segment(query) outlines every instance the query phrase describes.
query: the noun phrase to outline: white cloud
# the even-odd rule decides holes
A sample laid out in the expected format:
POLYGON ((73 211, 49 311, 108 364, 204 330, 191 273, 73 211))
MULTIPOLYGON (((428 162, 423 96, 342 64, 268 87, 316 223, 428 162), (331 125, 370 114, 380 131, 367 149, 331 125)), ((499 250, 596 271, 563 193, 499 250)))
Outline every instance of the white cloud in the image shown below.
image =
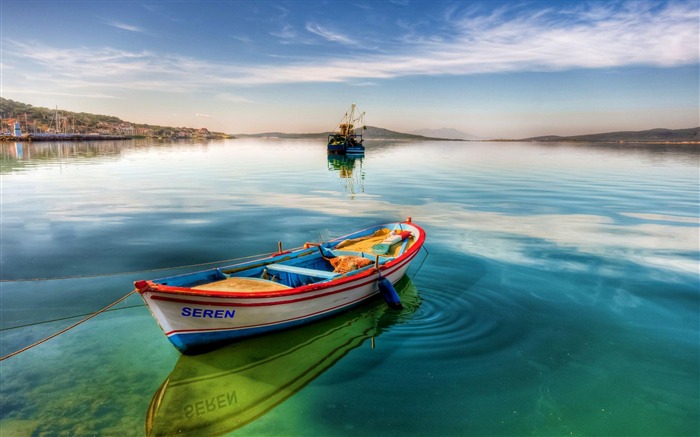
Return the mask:
POLYGON ((139 27, 119 22, 115 22, 113 21, 111 22, 107 22, 107 24, 113 27, 123 30, 139 33, 144 33, 145 31, 139 27))
POLYGON ((290 44, 294 43, 297 39, 298 35, 296 31, 293 27, 289 25, 285 25, 281 30, 275 31, 270 32, 270 35, 274 36, 279 39, 282 44, 290 44))
POLYGON ((357 43, 349 38, 339 33, 330 31, 329 29, 325 28, 318 24, 314 23, 307 23, 306 30, 325 39, 329 41, 334 42, 340 43, 346 45, 357 45, 357 43))
MULTIPOLYGON (((89 94, 95 90, 135 90, 192 92, 206 90, 219 90, 223 87, 294 83, 326 83, 339 82, 362 83, 403 76, 436 75, 463 75, 497 72, 528 71, 556 71, 585 68, 608 68, 637 65, 671 66, 696 64, 700 57, 698 49, 698 9, 693 2, 670 3, 661 7, 653 3, 631 2, 615 9, 606 6, 586 7, 555 11, 547 9, 525 15, 524 10, 503 8, 488 15, 477 15, 475 9, 451 10, 443 27, 448 26, 447 32, 426 35, 406 41, 390 54, 377 52, 355 56, 344 53, 333 56, 326 54, 322 61, 309 57, 288 62, 273 57, 275 64, 237 64, 201 60, 190 57, 158 53, 146 50, 137 52, 112 48, 58 48, 25 40, 3 41, 4 69, 16 68, 15 61, 30 61, 22 69, 25 75, 23 82, 39 88, 89 94)), ((346 45, 355 44, 353 40, 315 24, 307 24, 307 30, 328 40, 346 45)), ((300 42, 294 28, 286 27, 276 35, 288 45, 300 42)), ((250 103, 246 98, 224 94, 219 97, 230 101, 250 103)), ((140 31, 138 27, 112 23, 131 31, 140 31)))

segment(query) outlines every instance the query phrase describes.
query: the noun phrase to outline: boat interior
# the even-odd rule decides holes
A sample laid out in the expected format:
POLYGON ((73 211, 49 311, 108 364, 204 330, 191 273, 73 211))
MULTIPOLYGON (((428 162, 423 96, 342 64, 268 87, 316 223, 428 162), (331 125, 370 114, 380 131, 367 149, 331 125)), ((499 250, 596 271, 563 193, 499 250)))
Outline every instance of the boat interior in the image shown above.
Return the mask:
POLYGON ((198 290, 248 292, 266 292, 288 289, 336 279, 357 274, 376 267, 377 263, 381 266, 405 252, 416 240, 412 235, 393 244, 382 244, 393 231, 385 227, 365 235, 360 235, 338 242, 331 242, 320 244, 307 243, 306 247, 292 252, 283 252, 263 260, 257 260, 246 263, 167 278, 163 281, 155 280, 156 284, 190 288, 198 290))

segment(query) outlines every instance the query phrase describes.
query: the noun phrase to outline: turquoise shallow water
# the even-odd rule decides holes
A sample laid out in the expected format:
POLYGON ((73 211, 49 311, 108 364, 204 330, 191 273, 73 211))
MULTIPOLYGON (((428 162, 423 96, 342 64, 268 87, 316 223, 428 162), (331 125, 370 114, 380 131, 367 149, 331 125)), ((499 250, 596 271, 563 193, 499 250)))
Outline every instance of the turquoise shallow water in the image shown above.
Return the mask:
POLYGON ((411 304, 401 313, 389 314, 376 302, 346 317, 306 331, 242 345, 192 362, 180 357, 137 296, 46 343, 0 362, 0 435, 145 435, 179 414, 195 435, 461 436, 465 435, 692 436, 700 430, 699 184, 700 149, 696 146, 602 145, 446 142, 402 143, 369 142, 363 160, 329 160, 322 143, 308 141, 232 140, 206 143, 123 142, 2 145, 0 352, 3 356, 62 329, 132 291, 132 281, 196 269, 193 265, 275 251, 279 240, 287 247, 337 236, 361 227, 410 216, 427 231, 426 250, 414 265, 402 296, 411 304), (247 392, 276 392, 274 403, 246 405, 247 392), (256 413, 250 418, 231 420, 244 410, 256 413), (204 425, 227 417, 229 421, 217 428, 204 425), (264 351, 292 360, 275 362, 264 351), (297 383, 280 388, 286 374, 297 383))

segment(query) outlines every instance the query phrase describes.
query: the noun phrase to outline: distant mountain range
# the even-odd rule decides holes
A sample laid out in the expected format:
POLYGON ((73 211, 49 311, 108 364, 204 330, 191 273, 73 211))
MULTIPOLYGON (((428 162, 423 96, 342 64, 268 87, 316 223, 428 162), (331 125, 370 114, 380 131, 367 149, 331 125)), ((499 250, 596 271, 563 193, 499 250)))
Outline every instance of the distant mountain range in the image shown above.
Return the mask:
POLYGON ((518 141, 553 142, 560 142, 564 141, 575 142, 648 142, 695 143, 700 142, 700 127, 684 129, 664 129, 660 128, 641 131, 623 131, 572 136, 553 136, 555 135, 526 138, 517 140, 518 141))
MULTIPOLYGON (((700 127, 684 129, 655 129, 640 131, 624 131, 572 136, 558 136, 554 135, 514 139, 485 140, 454 129, 427 129, 415 130, 411 134, 397 132, 368 125, 362 136, 368 140, 402 140, 411 141, 430 140, 447 141, 451 140, 466 141, 516 141, 539 142, 605 142, 609 143, 622 142, 661 143, 700 143, 700 127)), ((298 139, 309 138, 313 139, 326 138, 330 132, 297 134, 293 134, 278 132, 269 132, 254 134, 234 134, 238 138, 269 138, 298 139)))
POLYGON ((443 128, 439 129, 423 129, 415 130, 410 133, 422 136, 448 139, 461 140, 482 140, 484 139, 461 131, 456 129, 448 128, 443 128))
MULTIPOLYGON (((372 126, 366 126, 366 128, 362 133, 366 139, 377 140, 431 140, 446 141, 451 138, 426 136, 413 134, 403 133, 372 126)), ((316 139, 321 138, 326 139, 331 132, 311 133, 300 133, 266 132, 265 133, 249 134, 233 134, 238 138, 271 138, 294 139, 316 139)))

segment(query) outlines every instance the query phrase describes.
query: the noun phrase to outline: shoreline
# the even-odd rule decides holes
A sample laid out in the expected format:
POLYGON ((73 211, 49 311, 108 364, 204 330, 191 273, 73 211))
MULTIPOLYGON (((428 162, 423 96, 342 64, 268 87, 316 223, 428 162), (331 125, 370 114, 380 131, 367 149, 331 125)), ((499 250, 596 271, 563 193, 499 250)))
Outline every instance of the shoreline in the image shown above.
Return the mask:
POLYGON ((664 145, 696 145, 700 144, 700 141, 682 140, 677 141, 661 140, 612 140, 608 141, 602 140, 574 140, 570 139, 552 140, 522 140, 500 139, 496 139, 492 140, 482 140, 485 142, 519 142, 549 144, 560 143, 583 144, 618 144, 622 145, 627 144, 640 144, 651 145, 655 144, 664 145))
MULTIPOLYGON (((218 138, 176 137, 172 138, 154 137, 135 135, 78 134, 25 134, 20 137, 12 135, 0 135, 0 142, 4 143, 9 142, 44 142, 73 141, 77 142, 86 141, 123 140, 142 139, 146 138, 161 139, 236 139, 236 137, 218 138)), ((533 140, 499 139, 474 140, 433 138, 419 139, 396 139, 378 138, 370 141, 423 141, 428 140, 433 141, 437 140, 441 141, 478 142, 522 142, 548 144, 560 143, 583 144, 593 145, 594 144, 617 144, 622 145, 629 144, 652 145, 700 145, 700 141, 686 140, 671 141, 669 140, 619 140, 609 141, 599 140, 595 141, 587 140, 562 139, 556 140, 533 140)))
POLYGON ((86 134, 41 134, 37 135, 25 134, 19 137, 12 135, 0 135, 0 141, 5 142, 26 142, 53 141, 86 141, 109 140, 125 140, 132 139, 132 136, 118 135, 86 134))

